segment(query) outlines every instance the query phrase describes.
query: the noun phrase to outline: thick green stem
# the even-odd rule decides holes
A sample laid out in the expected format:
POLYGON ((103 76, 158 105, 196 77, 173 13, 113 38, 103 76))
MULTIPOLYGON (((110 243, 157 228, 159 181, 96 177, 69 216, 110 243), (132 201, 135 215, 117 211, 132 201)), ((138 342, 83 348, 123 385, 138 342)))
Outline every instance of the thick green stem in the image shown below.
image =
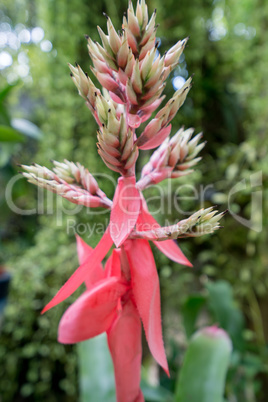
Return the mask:
POLYGON ((225 379, 231 353, 232 347, 230 339, 227 333, 223 330, 214 326, 204 328, 199 331, 192 337, 186 353, 183 365, 178 377, 175 399, 176 402, 223 402, 223 396, 225 383, 225 379))

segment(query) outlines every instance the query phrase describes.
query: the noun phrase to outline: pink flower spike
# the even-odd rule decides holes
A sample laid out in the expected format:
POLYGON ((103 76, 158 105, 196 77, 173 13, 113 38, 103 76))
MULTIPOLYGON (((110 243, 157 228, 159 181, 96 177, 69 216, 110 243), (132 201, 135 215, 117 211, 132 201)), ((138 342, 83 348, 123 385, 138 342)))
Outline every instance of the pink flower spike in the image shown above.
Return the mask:
POLYGON ((96 247, 83 263, 77 269, 67 281, 61 288, 54 297, 45 307, 42 311, 42 314, 66 299, 84 282, 87 276, 89 268, 92 270, 96 268, 101 262, 111 247, 113 243, 109 231, 108 227, 102 238, 96 247))
MULTIPOLYGON (((91 288, 94 283, 103 279, 104 277, 104 270, 101 263, 93 269, 92 270, 90 265, 89 268, 85 281, 87 288, 91 288)), ((82 238, 76 234, 77 248, 78 257, 79 261, 79 264, 82 265, 91 254, 92 253, 94 249, 91 248, 88 244, 84 242, 82 238)))
POLYGON ((150 246, 148 241, 141 239, 136 240, 127 240, 125 247, 130 264, 132 287, 133 293, 139 314, 142 320, 145 331, 146 338, 151 352, 155 359, 168 375, 169 377, 169 372, 164 347, 162 335, 160 297, 159 281, 154 259, 150 246))
POLYGON ((59 343, 70 344, 80 342, 98 335, 104 332, 109 328, 116 317, 116 310, 118 298, 126 292, 126 285, 118 281, 121 279, 114 277, 110 277, 99 282, 93 288, 84 292, 66 311, 62 317, 59 325, 58 336, 59 343))
POLYGON ((122 313, 120 314, 107 332, 107 338, 110 351, 113 360, 115 376, 117 402, 143 402, 144 399, 140 389, 140 379, 142 352, 141 337, 141 322, 136 308, 130 299, 123 307, 122 313))
MULTIPOLYGON (((166 240, 164 241, 154 241, 155 246, 164 254, 170 259, 180 264, 192 267, 192 265, 188 259, 184 255, 174 240, 166 240)), ((145 230, 148 230, 148 224, 154 228, 161 227, 158 223, 148 211, 147 205, 145 200, 143 198, 141 212, 139 217, 139 221, 147 226, 145 230)), ((141 230, 143 229, 138 229, 141 230)))
POLYGON ((115 192, 111 214, 110 223, 110 231, 112 239, 118 248, 126 239, 134 227, 138 218, 140 210, 140 195, 139 191, 135 188, 136 180, 134 175, 130 177, 120 177, 118 180, 118 184, 115 192))

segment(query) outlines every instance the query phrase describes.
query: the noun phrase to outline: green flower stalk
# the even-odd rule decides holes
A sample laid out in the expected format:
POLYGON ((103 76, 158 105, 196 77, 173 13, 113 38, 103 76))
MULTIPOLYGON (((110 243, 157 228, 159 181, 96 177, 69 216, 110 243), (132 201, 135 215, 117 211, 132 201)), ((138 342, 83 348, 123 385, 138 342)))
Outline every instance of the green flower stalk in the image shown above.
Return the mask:
POLYGON ((179 373, 179 377, 177 385, 175 400, 177 402, 223 402, 223 398, 226 374, 230 359, 232 348, 232 343, 227 333, 223 330, 215 326, 204 328, 195 333, 191 339, 186 353, 181 371, 179 373))

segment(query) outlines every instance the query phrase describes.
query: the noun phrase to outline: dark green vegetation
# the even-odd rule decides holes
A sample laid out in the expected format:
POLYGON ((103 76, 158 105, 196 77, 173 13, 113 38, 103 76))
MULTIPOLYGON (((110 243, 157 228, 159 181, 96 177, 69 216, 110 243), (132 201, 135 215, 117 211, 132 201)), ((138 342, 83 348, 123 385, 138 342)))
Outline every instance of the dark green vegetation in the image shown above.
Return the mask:
MULTIPOLYGON (((178 40, 190 35, 189 45, 184 52, 185 58, 176 74, 183 76, 195 74, 193 88, 173 124, 173 133, 183 124, 203 131, 207 145, 203 151, 203 159, 193 175, 172 182, 173 195, 180 184, 193 184, 200 195, 208 185, 204 198, 204 206, 217 204, 220 210, 228 209, 251 222, 246 226, 235 220, 231 213, 222 220, 224 228, 212 236, 180 242, 182 249, 194 265, 194 269, 177 266, 155 252, 162 288, 163 319, 165 326, 165 339, 171 372, 171 380, 161 375, 161 386, 174 393, 178 369, 184 353, 187 339, 198 326, 217 323, 228 331, 235 346, 226 386, 226 401, 263 402, 267 400, 268 282, 267 222, 268 216, 267 154, 268 60, 267 44, 268 36, 268 4, 261 0, 223 1, 150 0, 149 5, 150 12, 157 7, 158 35, 161 40, 161 54, 178 40), (230 192, 238 182, 242 182, 240 189, 234 193, 228 206, 230 192)), ((0 178, 1 190, 1 246, 0 263, 12 272, 13 277, 0 340, 0 392, 3 402, 27 400, 36 401, 77 401, 78 386, 76 348, 58 344, 56 338, 58 321, 69 301, 40 317, 40 311, 77 266, 73 233, 66 234, 67 218, 92 224, 105 222, 106 216, 87 214, 85 209, 75 215, 63 213, 60 226, 56 214, 21 216, 10 211, 5 204, 3 189, 18 170, 16 163, 29 164, 34 161, 50 167, 49 159, 79 161, 93 173, 109 173, 96 151, 96 125, 70 79, 67 62, 78 62, 85 71, 90 71, 84 33, 98 40, 96 25, 106 29, 103 11, 110 15, 116 27, 120 28, 121 16, 127 7, 127 1, 51 1, 3 0, 1 16, 14 28, 19 22, 30 28, 40 26, 45 30, 45 38, 53 44, 52 52, 41 52, 39 45, 24 43, 18 51, 10 50, 15 64, 20 51, 27 53, 32 81, 21 79, 5 101, 5 108, 13 118, 24 118, 32 121, 43 131, 43 138, 39 141, 28 138, 26 142, 10 145, 0 143, 1 155, 10 155, 2 165, 0 178)), ((21 179, 14 187, 16 205, 23 209, 36 208, 37 191, 21 179)), ((182 212, 203 207, 190 189, 184 186, 179 195, 192 198, 180 200, 182 212)), ((6 87, 8 76, 15 67, 11 66, 1 70, 0 91, 6 87)), ((100 187, 111 197, 114 189, 106 179, 99 179, 100 187)), ((184 218, 173 209, 172 213, 156 217, 160 220, 184 218)), ((45 208, 55 209, 56 197, 48 197, 45 208)), ((89 239, 92 247, 98 242, 98 235, 89 239)), ((169 98, 173 92, 171 80, 166 93, 169 98)), ((165 181, 161 186, 167 198, 169 192, 165 181)), ((156 190, 147 190, 146 197, 154 195, 156 190)), ((159 208, 159 203, 154 202, 155 209, 159 208)))

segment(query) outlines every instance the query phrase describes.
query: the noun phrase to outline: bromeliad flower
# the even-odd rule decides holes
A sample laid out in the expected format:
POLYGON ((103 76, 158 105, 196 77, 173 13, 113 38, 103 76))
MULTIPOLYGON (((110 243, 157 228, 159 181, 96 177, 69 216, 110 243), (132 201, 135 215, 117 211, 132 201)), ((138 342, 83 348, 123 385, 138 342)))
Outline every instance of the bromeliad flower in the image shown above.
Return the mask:
POLYGON ((190 173, 192 167, 201 159, 197 156, 205 144, 198 144, 201 133, 191 139, 194 129, 181 129, 171 138, 172 120, 184 102, 192 84, 190 77, 185 83, 146 125, 142 127, 165 99, 162 95, 167 77, 177 65, 188 39, 181 40, 162 56, 157 49, 155 18, 155 11, 149 21, 145 0, 138 0, 135 13, 130 1, 127 16, 123 20, 122 31, 118 34, 107 15, 108 36, 98 27, 102 45, 87 37, 89 54, 93 64, 92 71, 103 88, 102 93, 79 66, 70 66, 72 79, 99 126, 97 134, 99 154, 108 168, 120 174, 112 202, 100 189, 95 179, 82 165, 65 160, 63 164, 55 161, 53 171, 39 165, 24 166, 24 175, 30 182, 55 192, 71 202, 93 208, 100 206, 111 210, 110 222, 97 247, 93 250, 78 237, 78 252, 80 265, 45 308, 43 313, 66 299, 85 282, 88 288, 67 311, 62 317, 59 328, 59 341, 65 343, 76 343, 106 331, 115 369, 117 400, 124 402, 142 401, 143 397, 139 388, 141 359, 141 319, 152 355, 168 374, 168 368, 162 338, 159 281, 149 241, 153 242, 168 258, 180 264, 192 266, 175 241, 179 238, 197 236, 212 232, 219 227, 218 221, 223 216, 210 208, 196 212, 187 219, 166 227, 161 227, 149 212, 141 191, 168 178, 175 178, 190 173), (136 183, 135 166, 140 151, 157 148, 143 169, 140 180, 136 183), (115 248, 103 271, 101 263, 114 244, 115 248))

